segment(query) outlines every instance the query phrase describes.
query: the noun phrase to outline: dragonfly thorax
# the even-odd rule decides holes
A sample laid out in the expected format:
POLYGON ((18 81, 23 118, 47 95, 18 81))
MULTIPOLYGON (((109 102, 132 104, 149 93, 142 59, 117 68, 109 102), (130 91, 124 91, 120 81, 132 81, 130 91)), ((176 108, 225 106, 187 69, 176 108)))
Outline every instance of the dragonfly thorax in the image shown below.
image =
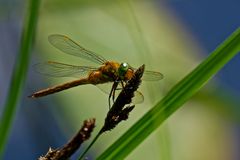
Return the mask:
POLYGON ((121 63, 121 64, 116 62, 110 61, 106 62, 100 69, 100 70, 104 77, 106 77, 106 79, 110 80, 111 78, 111 81, 116 81, 121 80, 126 81, 130 79, 131 79, 133 72, 134 71, 130 68, 128 63, 121 63))

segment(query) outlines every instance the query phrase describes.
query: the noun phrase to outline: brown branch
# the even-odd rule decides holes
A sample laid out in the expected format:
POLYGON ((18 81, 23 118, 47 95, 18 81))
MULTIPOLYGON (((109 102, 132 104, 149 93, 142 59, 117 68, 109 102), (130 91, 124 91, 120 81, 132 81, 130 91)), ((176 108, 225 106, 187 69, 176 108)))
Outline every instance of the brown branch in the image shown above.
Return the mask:
POLYGON ((95 126, 95 119, 93 118, 94 119, 85 120, 82 127, 76 135, 66 144, 61 148, 57 149, 54 149, 50 148, 46 155, 42 157, 41 157, 37 160, 65 160, 69 158, 80 146, 81 144, 89 138, 92 131, 95 126))

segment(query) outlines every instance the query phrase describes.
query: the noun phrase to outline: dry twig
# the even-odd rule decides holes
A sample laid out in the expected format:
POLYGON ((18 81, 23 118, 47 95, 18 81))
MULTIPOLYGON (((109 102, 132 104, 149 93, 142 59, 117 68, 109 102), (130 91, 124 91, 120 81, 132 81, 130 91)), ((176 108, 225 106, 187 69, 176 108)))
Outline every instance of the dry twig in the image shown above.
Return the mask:
POLYGON ((66 144, 61 148, 57 149, 54 149, 50 148, 46 155, 42 157, 39 158, 39 160, 65 160, 69 158, 80 146, 81 144, 89 138, 92 131, 95 126, 95 119, 93 118, 94 119, 85 120, 82 127, 76 135, 66 144))

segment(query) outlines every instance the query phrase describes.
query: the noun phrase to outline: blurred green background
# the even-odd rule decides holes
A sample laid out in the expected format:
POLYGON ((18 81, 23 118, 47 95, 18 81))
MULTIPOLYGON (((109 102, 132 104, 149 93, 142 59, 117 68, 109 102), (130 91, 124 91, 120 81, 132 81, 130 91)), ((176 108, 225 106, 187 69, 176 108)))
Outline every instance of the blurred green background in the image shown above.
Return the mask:
MULTIPOLYGON (((145 1, 141 0, 131 1, 111 1, 105 0, 99 1, 71 0, 67 1, 59 0, 42 0, 34 49, 25 89, 23 93, 4 159, 15 159, 20 156, 24 159, 34 159, 46 153, 49 147, 58 148, 77 132, 81 125, 83 120, 94 117, 97 121, 93 137, 102 126, 108 107, 107 100, 108 96, 96 87, 91 85, 77 87, 39 99, 30 99, 26 97, 36 90, 73 80, 72 78, 53 78, 40 75, 34 71, 32 65, 44 61, 50 60, 77 65, 96 65, 85 60, 64 54, 50 45, 47 39, 48 35, 56 33, 66 35, 86 48, 99 54, 107 59, 122 62, 127 62, 135 67, 145 64, 148 70, 158 71, 164 74, 164 79, 158 82, 143 82, 140 89, 145 98, 144 103, 137 105, 127 121, 119 125, 114 130, 103 135, 96 143, 87 155, 91 160, 101 153, 121 135, 169 91, 169 89, 201 62, 206 56, 211 51, 220 43, 240 24, 233 19, 228 26, 224 25, 226 17, 221 20, 222 25, 214 26, 221 17, 217 14, 212 16, 216 21, 212 21, 205 12, 210 14, 221 10, 212 3, 213 7, 208 10, 208 2, 186 1, 145 1), (217 31, 212 36, 210 31, 211 27, 217 31), (211 38, 204 40, 204 35, 211 38), (200 32, 201 27, 205 29, 200 32), (189 23, 189 19, 194 21, 189 23), (199 24, 198 29, 195 24, 199 24), (209 26, 209 30, 204 28, 209 26), (209 41, 209 45, 204 44, 209 41), (192 17, 188 15, 197 15, 192 17)), ((234 160, 240 157, 238 152, 240 135, 239 122, 239 85, 234 85, 233 79, 239 82, 240 78, 236 73, 240 63, 239 59, 235 60, 211 81, 196 95, 171 117, 156 131, 128 156, 129 160, 159 159, 166 160, 234 160)), ((0 54, 1 77, 5 77, 0 81, 1 87, 1 112, 7 90, 13 63, 19 45, 22 20, 27 4, 12 0, 13 1, 1 1, 0 16, 2 38, 0 42, 1 47, 0 54)), ((81 151, 90 143, 91 139, 82 146, 81 151)), ((231 3, 226 1, 222 6, 231 3)), ((235 1, 235 5, 240 3, 235 1)), ((233 9, 229 7, 229 11, 233 9)))

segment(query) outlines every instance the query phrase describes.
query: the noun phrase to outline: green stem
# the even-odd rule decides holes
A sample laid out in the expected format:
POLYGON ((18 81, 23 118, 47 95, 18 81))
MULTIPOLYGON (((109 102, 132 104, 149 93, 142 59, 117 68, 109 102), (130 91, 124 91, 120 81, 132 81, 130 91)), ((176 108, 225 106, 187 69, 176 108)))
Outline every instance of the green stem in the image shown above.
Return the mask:
POLYGON ((78 160, 79 160, 83 159, 86 154, 88 151, 97 140, 99 137, 103 132, 102 133, 102 129, 101 129, 98 134, 97 134, 89 145, 81 155, 78 160))
POLYGON ((40 0, 31 0, 29 5, 28 12, 25 18, 24 28, 23 26, 21 41, 19 53, 17 57, 12 76, 7 98, 5 105, 5 107, 2 114, 0 124, 0 159, 2 157, 9 134, 10 130, 16 111, 17 104, 22 91, 22 90, 25 80, 27 72, 28 65, 28 61, 29 61, 35 32, 37 23, 38 11, 40 3, 40 0))

